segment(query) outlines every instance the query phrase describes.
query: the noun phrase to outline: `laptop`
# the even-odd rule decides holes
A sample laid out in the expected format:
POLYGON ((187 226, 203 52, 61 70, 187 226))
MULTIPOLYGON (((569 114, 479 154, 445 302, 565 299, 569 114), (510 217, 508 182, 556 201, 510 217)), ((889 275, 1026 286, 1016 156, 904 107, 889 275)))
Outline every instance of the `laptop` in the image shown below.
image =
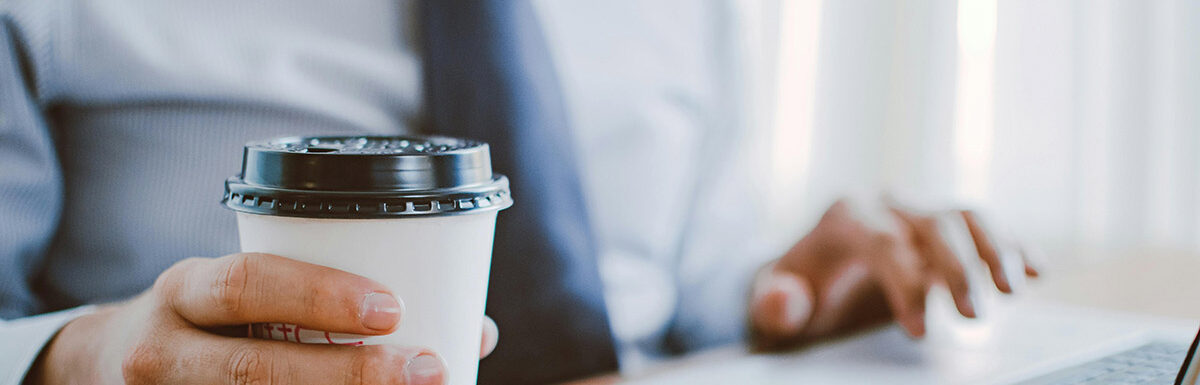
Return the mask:
POLYGON ((1189 347, 1169 342, 1152 342, 1082 364, 1060 370, 1020 383, 1031 385, 1044 385, 1059 384, 1063 385, 1084 384, 1156 384, 1197 385, 1197 372, 1200 366, 1195 359, 1197 345, 1200 341, 1200 332, 1189 347), (1175 367, 1181 356, 1184 363, 1175 367))
POLYGON ((890 326, 818 344, 785 354, 750 354, 740 347, 725 348, 704 353, 632 376, 624 384, 645 385, 705 384, 1105 384, 1196 384, 1198 359, 1194 358, 1200 322, 1162 318, 1078 307, 1031 298, 1018 298, 1001 300, 980 320, 966 320, 952 316, 952 304, 940 309, 930 308, 928 334, 923 340, 912 341, 897 326, 890 326))

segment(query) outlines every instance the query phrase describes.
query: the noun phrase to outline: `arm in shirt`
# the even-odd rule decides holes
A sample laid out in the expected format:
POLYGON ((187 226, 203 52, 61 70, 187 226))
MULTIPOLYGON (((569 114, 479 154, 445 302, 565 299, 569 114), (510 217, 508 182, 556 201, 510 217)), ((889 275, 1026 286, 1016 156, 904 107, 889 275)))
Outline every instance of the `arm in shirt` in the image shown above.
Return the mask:
POLYGON ((685 222, 675 273, 675 282, 678 294, 674 318, 668 330, 666 344, 669 351, 689 352, 721 345, 742 342, 747 336, 751 287, 756 274, 764 265, 781 256, 783 251, 767 237, 766 192, 763 188, 766 175, 752 170, 765 170, 765 160, 753 150, 756 144, 750 129, 734 129, 721 130, 719 135, 713 135, 707 140, 718 140, 727 146, 727 152, 718 157, 719 150, 705 152, 714 155, 704 174, 699 177, 690 216, 685 222))
MULTIPOLYGON (((11 319, 32 315, 40 310, 37 296, 32 290, 32 281, 55 230, 61 204, 61 174, 46 121, 32 91, 34 72, 22 65, 28 55, 4 2, 0 2, 0 219, 0 287, 0 319, 11 319)), ((29 368, 45 344, 65 323, 86 312, 88 307, 74 310, 8 321, 0 320, 0 379, 0 385, 19 385, 29 368)))

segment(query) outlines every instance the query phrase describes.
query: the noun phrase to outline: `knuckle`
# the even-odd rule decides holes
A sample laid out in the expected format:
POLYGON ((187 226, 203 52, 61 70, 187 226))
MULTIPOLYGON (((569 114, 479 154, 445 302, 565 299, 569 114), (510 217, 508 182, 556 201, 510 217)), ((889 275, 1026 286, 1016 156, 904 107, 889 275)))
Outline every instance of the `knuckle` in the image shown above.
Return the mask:
POLYGON ((949 261, 942 269, 943 278, 949 290, 956 293, 968 291, 969 286, 965 270, 957 261, 949 261))
POLYGON ((871 246, 881 251, 886 252, 894 251, 900 247, 901 241, 900 237, 894 233, 883 231, 885 232, 875 232, 869 235, 869 241, 871 246))
POLYGON ((309 317, 318 317, 330 313, 329 304, 338 302, 338 298, 335 298, 336 288, 341 283, 326 277, 317 276, 305 281, 313 283, 312 285, 301 290, 300 300, 302 301, 302 307, 300 310, 309 317))
POLYGON ((403 384, 404 378, 403 369, 408 360, 407 355, 395 347, 384 345, 373 345, 355 349, 355 354, 351 384, 361 385, 376 384, 403 384))
POLYGON ((946 275, 952 280, 961 283, 965 285, 966 281, 966 273, 964 269, 961 264, 956 261, 952 260, 947 263, 948 266, 945 267, 946 271, 946 275))
POLYGON ((140 343, 135 346, 133 350, 124 357, 121 365, 122 375, 126 383, 133 384, 152 384, 160 382, 162 374, 166 372, 166 362, 162 357, 164 356, 161 347, 157 345, 145 343, 140 343))
POLYGON ((933 216, 920 216, 913 221, 915 221, 914 225, 922 231, 931 232, 936 232, 939 228, 939 221, 937 217, 933 216))
POLYGON ((969 291, 969 286, 968 282, 963 274, 958 274, 956 275, 951 275, 951 278, 948 279, 948 285, 950 285, 950 289, 955 292, 965 292, 969 291))
POLYGON ((271 360, 269 354, 261 348, 253 346, 247 344, 234 349, 230 355, 226 367, 229 383, 239 385, 268 385, 276 383, 273 373, 271 360))
POLYGON ((303 308, 301 309, 307 317, 315 317, 327 311, 329 309, 321 307, 323 303, 327 303, 322 299, 326 297, 325 292, 328 290, 326 285, 321 285, 311 290, 305 290, 300 299, 303 301, 303 308))
POLYGON ((187 272, 206 259, 193 257, 184 259, 176 263, 167 269, 157 277, 152 287, 152 291, 163 292, 171 292, 185 277, 187 272))
POLYGON ((253 275, 257 268, 256 256, 245 254, 237 254, 228 258, 213 281, 212 288, 213 299, 218 308, 230 314, 239 314, 244 308, 243 304, 249 293, 253 275))

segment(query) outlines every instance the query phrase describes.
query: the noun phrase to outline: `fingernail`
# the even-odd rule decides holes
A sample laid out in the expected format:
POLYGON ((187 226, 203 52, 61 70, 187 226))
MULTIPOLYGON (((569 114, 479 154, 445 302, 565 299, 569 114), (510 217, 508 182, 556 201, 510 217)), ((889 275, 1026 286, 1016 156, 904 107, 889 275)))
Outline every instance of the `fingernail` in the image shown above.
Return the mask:
POLYGON ((445 383, 445 365, 439 357, 427 354, 423 354, 413 358, 407 364, 405 370, 406 384, 413 385, 440 385, 445 383))
POLYGON ((970 318, 975 318, 976 314, 974 300, 973 296, 969 293, 961 293, 963 294, 954 295, 954 303, 959 313, 965 317, 970 318))
POLYGON ((907 318, 909 325, 909 331, 911 336, 915 338, 923 337, 926 331, 925 328, 925 315, 922 313, 917 313, 907 318))
POLYGON ((811 304, 803 289, 793 277, 777 276, 772 277, 771 287, 784 293, 785 302, 784 315, 785 329, 790 332, 798 331, 804 322, 808 319, 811 311, 811 304))
POLYGON ((976 318, 977 314, 975 310, 973 302, 969 298, 963 303, 962 313, 965 317, 970 318, 976 318))
POLYGON ((393 296, 386 293, 374 292, 366 295, 361 303, 360 313, 362 325, 370 329, 383 331, 391 329, 400 319, 403 309, 403 305, 393 296))

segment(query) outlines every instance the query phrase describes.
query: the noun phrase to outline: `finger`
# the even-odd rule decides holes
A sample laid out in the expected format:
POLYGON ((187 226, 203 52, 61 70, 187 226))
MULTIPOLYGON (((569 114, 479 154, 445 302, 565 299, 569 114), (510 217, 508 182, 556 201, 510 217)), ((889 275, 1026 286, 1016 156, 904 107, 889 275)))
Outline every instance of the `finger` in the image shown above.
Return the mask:
POLYGON ((957 310, 964 316, 970 318, 976 317, 976 312, 970 294, 970 287, 966 273, 957 255, 951 248, 942 234, 937 217, 929 216, 914 216, 909 219, 909 223, 920 240, 922 252, 952 294, 957 310))
POLYGON ((149 349, 140 349, 130 356, 123 368, 126 380, 131 383, 184 384, 401 384, 411 385, 444 384, 446 377, 445 364, 439 356, 427 349, 381 345, 354 347, 346 346, 312 345, 250 339, 224 338, 192 329, 186 329, 173 339, 172 345, 149 349))
POLYGON ((806 280, 790 272, 776 270, 765 272, 757 277, 752 297, 751 312, 752 324, 763 338, 776 340, 792 339, 798 335, 812 316, 814 300, 806 280))
POLYGON ((868 258, 872 264, 872 270, 897 321, 912 337, 922 337, 925 333, 925 286, 919 272, 920 264, 916 253, 903 237, 888 233, 880 233, 869 240, 870 244, 866 251, 871 254, 868 258))
POLYGON ((498 343, 499 333, 498 327, 494 320, 487 316, 484 316, 483 323, 483 331, 480 358, 483 358, 491 354, 495 349, 498 343))
POLYGON ((1025 274, 1030 277, 1038 277, 1040 274, 1038 266, 1040 266, 1044 258, 1044 254, 1038 249, 1022 245, 1020 248, 1025 274))
POLYGON ((939 219, 935 216, 918 215, 892 206, 891 211, 909 225, 918 240, 923 255, 949 289, 959 313, 968 318, 976 318, 976 312, 970 296, 970 286, 960 259, 947 242, 939 226, 939 219))
POLYGON ((896 318, 889 306, 877 282, 875 270, 866 259, 859 259, 864 263, 850 263, 839 270, 824 272, 822 290, 814 298, 815 310, 802 331, 803 336, 824 336, 831 335, 841 330, 852 330, 875 323, 880 320, 892 320, 896 318))
POLYGON ((185 319, 200 327, 266 322, 291 323, 314 329, 335 332, 373 335, 389 333, 395 329, 403 309, 402 303, 380 284, 366 278, 331 268, 305 263, 274 255, 247 253, 213 259, 195 259, 181 262, 164 273, 155 287, 168 306, 185 319))
POLYGON ((1012 285, 1005 273, 1002 260, 994 238, 990 236, 988 230, 982 225, 978 216, 974 211, 964 210, 961 214, 981 259, 984 260, 989 270, 994 283, 1001 292, 1008 293, 1012 293, 1012 285))

